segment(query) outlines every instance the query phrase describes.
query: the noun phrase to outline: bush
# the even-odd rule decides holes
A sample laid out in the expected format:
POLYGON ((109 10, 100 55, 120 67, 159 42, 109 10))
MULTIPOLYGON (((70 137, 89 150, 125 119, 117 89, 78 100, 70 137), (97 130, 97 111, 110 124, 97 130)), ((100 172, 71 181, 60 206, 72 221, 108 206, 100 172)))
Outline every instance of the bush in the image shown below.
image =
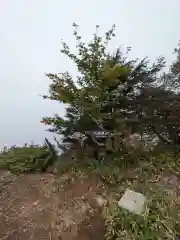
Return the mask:
POLYGON ((57 160, 57 156, 55 150, 51 149, 46 145, 42 146, 32 145, 28 146, 26 145, 23 147, 12 147, 8 149, 3 150, 0 154, 0 168, 7 169, 14 173, 19 173, 37 171, 46 171, 46 169, 50 166, 57 160))

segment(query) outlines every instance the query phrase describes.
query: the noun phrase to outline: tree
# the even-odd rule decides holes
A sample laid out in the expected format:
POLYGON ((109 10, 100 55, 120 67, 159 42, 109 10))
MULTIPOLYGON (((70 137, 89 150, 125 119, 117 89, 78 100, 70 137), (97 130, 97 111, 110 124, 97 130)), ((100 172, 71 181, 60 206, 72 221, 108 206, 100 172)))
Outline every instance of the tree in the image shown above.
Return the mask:
POLYGON ((49 89, 49 96, 42 96, 45 98, 66 104, 66 114, 65 119, 56 114, 54 117, 49 117, 43 118, 42 122, 52 127, 49 130, 62 136, 63 142, 70 147, 78 142, 92 144, 91 138, 85 138, 85 133, 102 130, 110 134, 122 132, 123 137, 134 132, 139 133, 155 134, 162 140, 169 142, 170 134, 173 123, 172 123, 168 116, 168 112, 171 107, 169 100, 171 98, 173 102, 176 95, 173 91, 167 90, 164 84, 157 84, 162 80, 162 76, 158 76, 162 70, 165 64, 164 58, 158 58, 156 63, 149 64, 148 59, 128 61, 127 54, 130 49, 128 47, 125 55, 118 49, 115 54, 109 54, 108 49, 108 43, 115 35, 115 26, 105 33, 105 37, 98 37, 98 30, 99 26, 96 26, 96 32, 93 36, 92 40, 88 43, 82 42, 82 37, 78 35, 78 26, 73 24, 74 30, 74 34, 77 44, 77 54, 72 53, 68 45, 64 42, 61 43, 63 47, 61 52, 71 59, 75 64, 80 75, 74 80, 68 72, 57 74, 48 73, 46 75, 52 82, 49 89), (161 129, 168 136, 166 141, 160 133, 161 129))
POLYGON ((44 118, 43 122, 54 127, 48 130, 58 133, 64 136, 64 142, 69 142, 73 140, 72 136, 76 133, 80 133, 79 136, 82 136, 87 131, 98 129, 100 125, 96 123, 99 122, 101 105, 101 104, 106 101, 108 89, 107 88, 109 78, 112 82, 115 80, 111 78, 126 70, 118 66, 114 69, 108 68, 112 71, 106 72, 107 78, 106 80, 104 76, 105 63, 107 66, 107 61, 109 58, 107 51, 107 47, 108 43, 114 35, 114 26, 105 35, 105 39, 103 39, 97 35, 98 26, 96 26, 96 33, 93 37, 93 40, 86 45, 81 39, 77 32, 78 25, 74 24, 74 33, 77 43, 78 54, 76 55, 70 52, 70 50, 66 43, 62 42, 63 48, 61 52, 68 56, 72 60, 74 61, 80 74, 76 82, 74 81, 68 72, 59 75, 55 74, 46 74, 52 80, 52 84, 50 86, 50 96, 45 96, 43 97, 62 102, 68 105, 65 120, 57 115, 53 118, 44 118))
POLYGON ((180 43, 174 52, 176 56, 175 60, 171 63, 170 69, 168 73, 164 73, 161 77, 161 84, 160 88, 155 88, 153 91, 153 97, 152 104, 154 101, 154 106, 151 106, 151 115, 153 115, 154 122, 157 120, 156 124, 152 124, 151 128, 152 128, 164 143, 171 144, 175 145, 180 144, 180 135, 179 137, 180 129, 180 121, 179 123, 180 115, 180 96, 179 92, 180 76, 180 43))

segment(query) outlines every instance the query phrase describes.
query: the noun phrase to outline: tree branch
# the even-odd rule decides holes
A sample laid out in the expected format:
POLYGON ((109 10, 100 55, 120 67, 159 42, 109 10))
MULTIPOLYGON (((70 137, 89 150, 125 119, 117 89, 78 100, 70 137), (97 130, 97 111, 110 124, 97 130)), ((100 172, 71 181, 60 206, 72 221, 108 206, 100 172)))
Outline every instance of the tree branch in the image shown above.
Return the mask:
POLYGON ((153 131, 158 137, 161 141, 167 144, 171 144, 169 143, 171 142, 164 137, 156 130, 155 126, 151 124, 150 126, 153 131))

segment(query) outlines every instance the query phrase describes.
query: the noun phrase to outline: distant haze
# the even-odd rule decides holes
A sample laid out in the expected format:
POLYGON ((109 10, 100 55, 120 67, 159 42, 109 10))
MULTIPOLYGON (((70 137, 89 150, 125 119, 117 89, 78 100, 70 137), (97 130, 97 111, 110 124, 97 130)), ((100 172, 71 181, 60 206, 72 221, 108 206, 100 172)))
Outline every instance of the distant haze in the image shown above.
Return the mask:
POLYGON ((70 0, 63 1, 59 0, 7 0, 0 2, 0 29, 1 33, 0 44, 0 84, 0 148, 4 145, 23 144, 32 140, 36 143, 41 143, 45 136, 51 139, 52 135, 44 131, 47 128, 39 122, 43 116, 51 116, 56 112, 60 114, 64 114, 64 108, 61 104, 42 99, 39 95, 47 92, 50 81, 44 76, 44 72, 60 72, 68 70, 76 77, 76 70, 73 64, 66 58, 60 55, 60 41, 62 37, 74 50, 75 48, 75 42, 72 33, 72 23, 75 22, 80 25, 80 32, 85 40, 89 40, 94 32, 96 23, 100 25, 100 34, 111 28, 112 24, 116 23, 116 39, 111 43, 110 50, 114 50, 121 45, 132 47, 131 58, 150 56, 151 61, 161 54, 164 54, 170 64, 173 58, 172 52, 177 43, 180 38, 180 16, 179 12, 180 6, 180 0, 165 1, 161 0, 156 1, 150 0, 116 0, 112 1, 106 0, 94 0, 88 1, 78 0, 74 1, 70 0))

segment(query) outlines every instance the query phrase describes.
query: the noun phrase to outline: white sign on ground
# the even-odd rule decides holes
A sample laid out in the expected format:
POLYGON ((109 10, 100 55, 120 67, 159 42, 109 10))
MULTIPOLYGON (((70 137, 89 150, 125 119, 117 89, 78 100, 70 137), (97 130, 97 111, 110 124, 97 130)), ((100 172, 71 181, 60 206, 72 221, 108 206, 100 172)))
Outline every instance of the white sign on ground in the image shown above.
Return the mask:
POLYGON ((143 214, 146 200, 146 197, 141 193, 140 193, 127 189, 126 191, 118 203, 119 206, 127 210, 136 214, 141 215, 143 214))

